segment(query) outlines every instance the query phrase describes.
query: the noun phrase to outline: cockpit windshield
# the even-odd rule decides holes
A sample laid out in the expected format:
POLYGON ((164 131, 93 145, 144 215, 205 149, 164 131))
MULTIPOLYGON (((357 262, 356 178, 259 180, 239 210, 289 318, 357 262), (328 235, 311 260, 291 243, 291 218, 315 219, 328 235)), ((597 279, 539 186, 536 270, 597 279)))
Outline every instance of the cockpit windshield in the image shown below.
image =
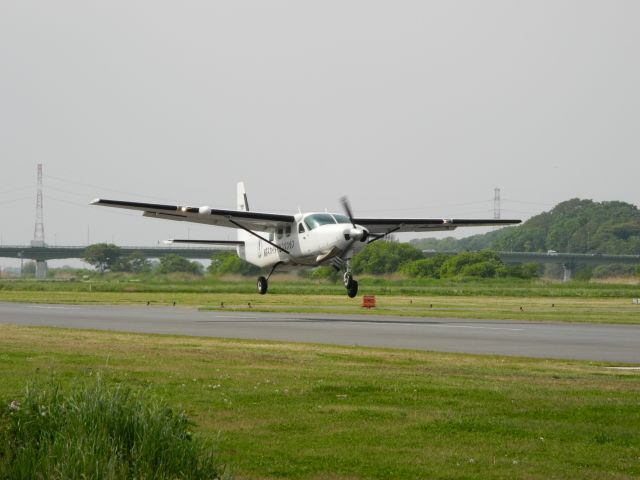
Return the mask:
POLYGON ((351 222, 347 216, 339 214, 333 214, 333 216, 339 224, 351 224, 351 222))
POLYGON ((305 225, 307 226, 308 230, 312 230, 320 226, 330 224, 351 224, 351 222, 347 216, 339 214, 321 213, 313 214, 307 216, 304 220, 305 225))
POLYGON ((319 226, 329 224, 335 224, 336 222, 331 214, 325 213, 327 214, 314 214, 307 216, 304 220, 306 225, 309 230, 313 230, 319 226))

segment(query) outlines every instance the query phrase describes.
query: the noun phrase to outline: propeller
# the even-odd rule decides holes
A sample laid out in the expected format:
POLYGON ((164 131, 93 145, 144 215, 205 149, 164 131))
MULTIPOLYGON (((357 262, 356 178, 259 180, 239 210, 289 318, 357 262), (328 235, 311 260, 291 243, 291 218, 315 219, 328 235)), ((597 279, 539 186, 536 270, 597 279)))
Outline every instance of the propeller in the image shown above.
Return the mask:
POLYGON ((354 220, 348 199, 346 196, 342 196, 340 200, 344 210, 352 224, 355 230, 356 227, 357 228, 354 220))
MULTIPOLYGON (((343 208, 353 227, 353 230, 350 231, 348 235, 363 242, 366 242, 369 232, 365 229, 357 227, 355 222, 349 202, 347 197, 343 196, 340 200, 343 208)), ((346 231, 345 234, 346 237, 346 231)))

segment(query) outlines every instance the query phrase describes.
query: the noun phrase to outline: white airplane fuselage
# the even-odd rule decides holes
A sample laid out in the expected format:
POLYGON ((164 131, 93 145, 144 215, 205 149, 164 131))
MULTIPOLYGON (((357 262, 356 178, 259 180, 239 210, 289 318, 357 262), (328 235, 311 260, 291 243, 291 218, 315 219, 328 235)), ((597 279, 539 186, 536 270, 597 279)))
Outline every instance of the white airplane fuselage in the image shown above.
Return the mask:
POLYGON ((284 228, 280 228, 274 231, 256 232, 266 240, 261 239, 244 231, 239 231, 238 239, 244 241, 244 245, 237 247, 237 252, 240 258, 259 267, 269 267, 279 263, 283 266, 316 266, 328 264, 335 258, 346 260, 351 258, 354 254, 363 249, 367 242, 361 241, 365 228, 358 226, 354 227, 343 215, 326 213, 295 214, 295 222, 284 228), (332 223, 317 224, 317 218, 327 222, 331 219, 332 223), (282 250, 267 242, 267 240, 282 248, 282 250))

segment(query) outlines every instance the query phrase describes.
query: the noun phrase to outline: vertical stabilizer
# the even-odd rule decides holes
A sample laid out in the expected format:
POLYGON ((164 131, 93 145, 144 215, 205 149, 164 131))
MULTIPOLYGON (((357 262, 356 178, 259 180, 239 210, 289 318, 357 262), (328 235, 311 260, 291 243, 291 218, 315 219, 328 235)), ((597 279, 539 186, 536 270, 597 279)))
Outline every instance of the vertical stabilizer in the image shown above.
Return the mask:
MULTIPOLYGON (((249 206, 246 193, 245 186, 244 182, 237 182, 237 209, 240 211, 249 211, 249 206)), ((237 236, 238 240, 246 242, 248 239, 248 234, 245 230, 238 229, 237 236)), ((245 259, 244 251, 244 247, 238 247, 238 254, 241 258, 245 259)))
POLYGON ((244 182, 238 182, 237 187, 237 206, 238 210, 243 211, 250 211, 249 206, 245 189, 245 185, 244 182))

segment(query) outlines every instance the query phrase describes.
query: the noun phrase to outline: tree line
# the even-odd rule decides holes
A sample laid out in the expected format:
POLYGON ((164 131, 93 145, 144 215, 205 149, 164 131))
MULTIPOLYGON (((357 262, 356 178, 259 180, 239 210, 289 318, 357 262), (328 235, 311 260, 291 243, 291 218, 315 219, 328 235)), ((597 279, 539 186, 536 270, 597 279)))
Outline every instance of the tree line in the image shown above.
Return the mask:
MULTIPOLYGON (((493 251, 465 252, 455 255, 439 254, 426 259, 424 253, 409 244, 390 241, 381 241, 370 245, 360 253, 354 256, 352 266, 355 274, 381 275, 398 273, 414 278, 437 278, 470 277, 486 278, 505 277, 532 278, 538 274, 538 268, 536 264, 520 265, 506 265, 493 251)), ((84 261, 95 267, 99 272, 126 272, 136 274, 163 274, 182 272, 202 276, 206 271, 200 262, 191 261, 176 254, 166 254, 155 264, 149 261, 140 251, 125 255, 117 245, 103 243, 89 246, 85 251, 84 261)), ((206 270, 209 275, 219 276, 229 274, 254 276, 261 272, 259 268, 239 258, 235 252, 224 251, 215 254, 206 270)), ((331 267, 323 267, 312 270, 309 275, 313 278, 337 280, 340 274, 331 267)))
POLYGON ((179 272, 188 273, 196 275, 202 275, 204 270, 203 265, 197 262, 191 261, 177 254, 167 254, 161 257, 158 262, 154 264, 140 252, 135 251, 129 254, 125 255, 120 247, 113 244, 103 243, 88 246, 84 252, 83 260, 87 263, 95 267, 100 273, 109 272, 122 272, 138 274, 149 274, 153 273, 164 274, 179 272))
POLYGON ((635 205, 618 201, 597 202, 576 198, 558 204, 551 210, 532 217, 519 226, 505 228, 484 234, 475 235, 461 239, 454 238, 414 240, 410 243, 420 249, 432 249, 438 251, 457 251, 490 249, 498 251, 545 252, 549 250, 574 253, 627 254, 640 255, 640 212, 635 205))

